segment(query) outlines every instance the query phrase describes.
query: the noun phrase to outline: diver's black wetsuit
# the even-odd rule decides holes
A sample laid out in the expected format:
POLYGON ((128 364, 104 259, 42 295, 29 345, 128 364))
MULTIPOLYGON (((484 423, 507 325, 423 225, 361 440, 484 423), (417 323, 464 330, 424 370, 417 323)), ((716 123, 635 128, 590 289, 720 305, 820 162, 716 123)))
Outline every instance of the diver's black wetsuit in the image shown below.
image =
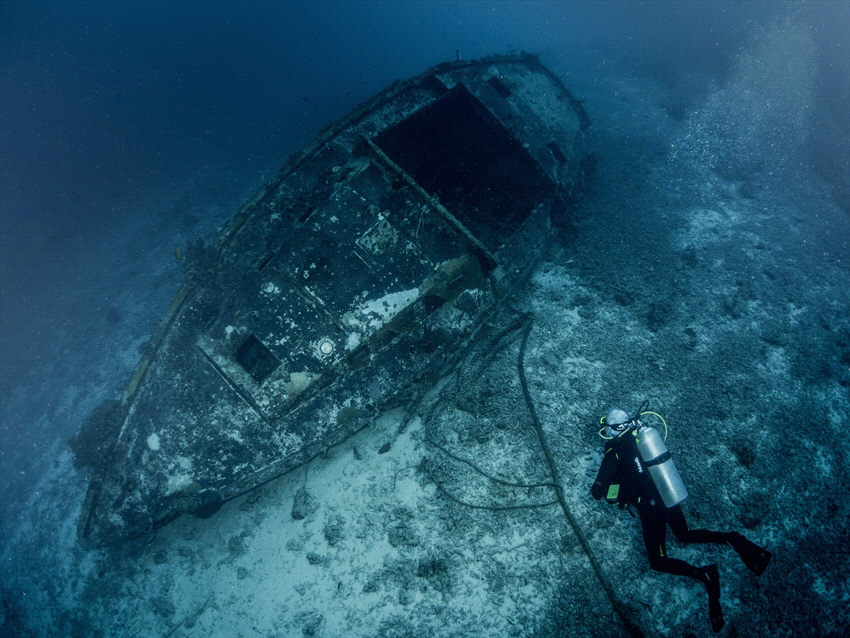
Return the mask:
POLYGON ((690 530, 680 505, 666 508, 638 452, 635 441, 635 426, 631 425, 624 432, 607 442, 603 461, 590 493, 597 499, 604 497, 610 503, 618 503, 621 509, 635 504, 639 513, 650 566, 657 571, 689 577, 704 583, 709 597, 709 614, 713 631, 718 632, 723 628, 724 623, 720 600, 719 574, 716 564, 697 568, 684 561, 666 556, 666 527, 670 526, 678 540, 684 543, 711 543, 731 546, 740 556, 749 569, 758 576, 763 573, 772 557, 771 553, 753 543, 737 532, 725 533, 701 529, 690 530))
POLYGON ((621 509, 631 505, 637 506, 650 565, 655 570, 702 580, 697 568, 681 560, 670 558, 666 550, 666 528, 668 523, 678 540, 684 543, 711 543, 725 545, 730 541, 730 534, 700 529, 690 530, 679 504, 671 508, 666 508, 638 453, 632 434, 628 432, 607 442, 603 462, 591 491, 596 499, 602 498, 610 485, 619 485, 616 499, 609 498, 609 502, 617 502, 621 509))
POLYGON ((665 508, 659 496, 641 499, 637 506, 640 517, 647 554, 652 568, 658 571, 700 579, 697 568, 681 560, 667 557, 666 546, 666 528, 668 524, 679 541, 685 543, 711 543, 721 545, 727 545, 731 534, 701 529, 693 530, 689 528, 680 505, 669 508, 665 508))
POLYGON ((666 529, 668 524, 678 540, 684 543, 711 543, 730 546, 739 535, 735 533, 724 533, 701 529, 690 530, 679 504, 669 508, 665 507, 659 493, 638 453, 632 432, 631 427, 626 432, 607 442, 603 461, 590 493, 597 499, 604 497, 611 503, 617 502, 622 509, 635 504, 640 517, 644 540, 650 565, 656 571, 689 577, 699 581, 705 585, 709 598, 709 614, 713 630, 717 632, 725 625, 719 600, 720 593, 718 569, 716 565, 696 567, 684 561, 667 556, 666 545, 666 529))

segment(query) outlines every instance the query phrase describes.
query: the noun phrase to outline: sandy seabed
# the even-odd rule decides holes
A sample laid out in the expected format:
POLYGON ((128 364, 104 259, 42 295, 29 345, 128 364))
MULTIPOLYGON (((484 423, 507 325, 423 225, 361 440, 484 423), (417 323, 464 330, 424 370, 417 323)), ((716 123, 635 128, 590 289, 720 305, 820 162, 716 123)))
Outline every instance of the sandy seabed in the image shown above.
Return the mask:
MULTIPOLYGON (((150 211, 140 210, 113 245, 102 249, 100 275, 80 284, 75 303, 107 293, 123 320, 74 326, 55 338, 55 361, 18 389, 3 408, 3 426, 27 430, 28 436, 6 454, 2 565, 3 635, 142 636, 622 636, 628 624, 650 635, 708 635, 705 592, 694 581, 650 571, 636 519, 588 495, 602 452, 597 419, 615 404, 633 413, 645 398, 670 424, 669 446, 691 495, 683 505, 692 527, 740 531, 775 554, 762 578, 751 576, 732 550, 667 542, 671 555, 698 565, 719 563, 728 636, 839 635, 848 618, 848 420, 850 413, 850 217, 834 205, 826 187, 788 156, 742 175, 707 168, 698 153, 674 155, 676 144, 699 146, 698 117, 673 119, 663 105, 670 95, 656 83, 599 68, 593 79, 576 79, 572 87, 587 102, 597 169, 570 222, 523 289, 509 302, 454 372, 440 381, 408 423, 392 412, 321 458, 229 503, 210 519, 183 517, 148 537, 87 553, 76 542, 76 524, 88 477, 74 468, 66 440, 97 404, 120 393, 182 277, 172 246, 214 232, 250 192, 211 204, 210 191, 194 185, 181 194, 162 194, 191 221, 150 225, 150 211), (552 480, 520 383, 518 369, 523 328, 531 329, 522 363, 539 423, 555 460, 575 526, 570 524, 550 487, 513 488, 486 477, 528 485, 552 480)), ((734 101, 726 106, 746 118, 750 104, 734 101)))

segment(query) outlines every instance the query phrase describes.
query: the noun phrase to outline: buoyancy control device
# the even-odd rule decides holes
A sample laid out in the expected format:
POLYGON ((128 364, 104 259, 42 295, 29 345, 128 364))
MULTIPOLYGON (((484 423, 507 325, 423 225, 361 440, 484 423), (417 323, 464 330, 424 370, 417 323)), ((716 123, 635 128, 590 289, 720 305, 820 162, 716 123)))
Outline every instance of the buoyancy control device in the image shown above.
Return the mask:
POLYGON ((688 496, 688 492, 672 459, 669 451, 660 433, 656 429, 641 423, 634 432, 636 447, 647 470, 661 497, 665 507, 670 508, 680 503, 688 496))

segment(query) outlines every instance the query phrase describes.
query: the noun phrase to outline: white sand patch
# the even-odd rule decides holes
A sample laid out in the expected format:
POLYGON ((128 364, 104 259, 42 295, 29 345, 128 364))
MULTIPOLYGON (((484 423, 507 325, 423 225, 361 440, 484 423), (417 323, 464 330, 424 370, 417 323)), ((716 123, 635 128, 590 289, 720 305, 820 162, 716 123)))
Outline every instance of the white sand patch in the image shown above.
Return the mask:
POLYGON ((403 309, 418 298, 419 290, 415 288, 413 289, 389 293, 377 299, 363 302, 356 308, 343 316, 342 321, 348 328, 364 334, 370 334, 378 330, 395 316, 403 309))

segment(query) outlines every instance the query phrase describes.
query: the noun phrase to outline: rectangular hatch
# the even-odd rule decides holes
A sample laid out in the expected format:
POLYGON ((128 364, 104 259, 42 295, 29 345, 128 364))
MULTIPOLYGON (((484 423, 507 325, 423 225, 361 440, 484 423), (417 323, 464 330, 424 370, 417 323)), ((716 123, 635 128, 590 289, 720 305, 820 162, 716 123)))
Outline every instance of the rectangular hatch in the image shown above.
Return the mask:
POLYGON ((517 230, 535 208, 554 192, 554 185, 523 146, 463 84, 458 84, 448 94, 375 137, 374 142, 391 159, 412 176, 425 191, 435 196, 489 249, 494 250, 517 230))
POLYGON ((262 384, 271 373, 275 371, 281 363, 268 348, 252 333, 237 350, 235 354, 235 359, 256 382, 258 384, 262 384))

